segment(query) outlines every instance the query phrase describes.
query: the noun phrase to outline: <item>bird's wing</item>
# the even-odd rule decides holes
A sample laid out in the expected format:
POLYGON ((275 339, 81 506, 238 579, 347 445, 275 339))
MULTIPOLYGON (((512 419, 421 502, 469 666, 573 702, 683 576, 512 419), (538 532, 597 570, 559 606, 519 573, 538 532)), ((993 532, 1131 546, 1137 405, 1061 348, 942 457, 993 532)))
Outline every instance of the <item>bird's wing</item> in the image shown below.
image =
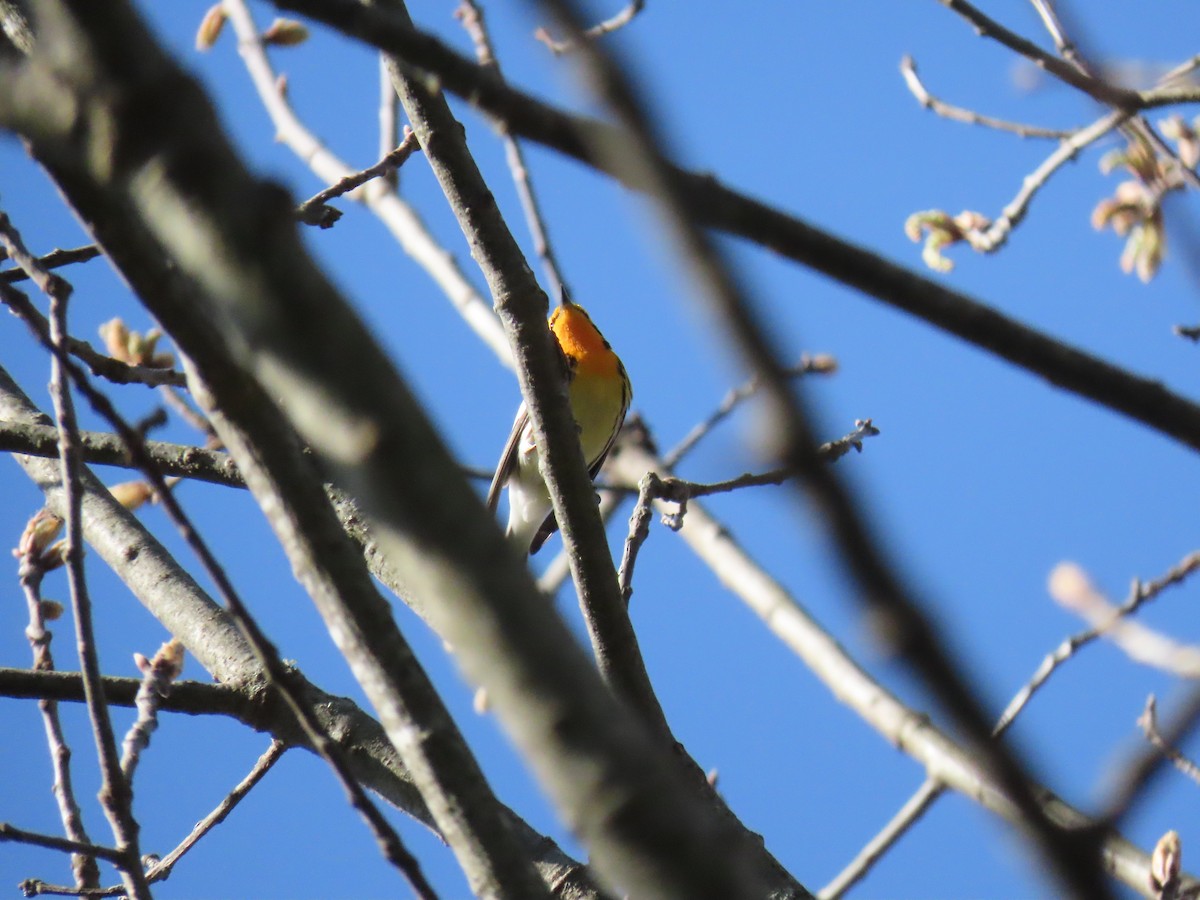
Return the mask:
POLYGON ((519 406, 512 430, 503 450, 487 495, 486 503, 489 510, 494 512, 497 506, 500 493, 516 469, 521 436, 528 420, 528 414, 526 406, 523 401, 519 406))

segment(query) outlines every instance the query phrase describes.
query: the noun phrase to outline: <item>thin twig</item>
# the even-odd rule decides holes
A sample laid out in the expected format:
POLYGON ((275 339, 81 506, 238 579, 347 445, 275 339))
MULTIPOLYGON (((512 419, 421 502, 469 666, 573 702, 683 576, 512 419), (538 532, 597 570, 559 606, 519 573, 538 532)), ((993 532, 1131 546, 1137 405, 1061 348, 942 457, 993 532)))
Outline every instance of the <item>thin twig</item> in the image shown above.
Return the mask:
POLYGON ((191 833, 173 850, 148 870, 147 877, 152 882, 167 879, 180 858, 185 854, 202 838, 225 819, 249 792, 270 770, 289 747, 283 742, 275 738, 257 761, 245 778, 237 784, 213 811, 195 825, 191 833))
POLYGON ((1169 744, 1158 729, 1155 698, 1152 693, 1148 698, 1143 712, 1137 721, 1147 740, 1160 750, 1176 767, 1183 774, 1200 785, 1200 766, 1185 756, 1175 747, 1169 744))
POLYGON ((1072 160, 1086 147, 1123 125, 1132 117, 1133 113, 1123 110, 1115 110, 1074 133, 1060 144, 1033 172, 1026 176, 1018 193, 1003 209, 1000 216, 983 231, 968 231, 965 236, 971 246, 979 252, 990 253, 1000 248, 1027 213, 1030 204, 1038 192, 1063 165, 1072 160))
MULTIPOLYGON (((47 254, 37 258, 38 263, 45 269, 51 269, 88 261, 102 255, 102 251, 95 243, 69 249, 56 249, 47 254)), ((30 278, 23 269, 17 267, 0 272, 0 280, 8 284, 13 284, 30 278)))
MULTIPOLYGON (((622 28, 634 19, 644 8, 646 0, 633 0, 613 16, 583 31, 580 36, 586 40, 594 40, 622 28)), ((569 39, 562 41, 555 40, 544 27, 535 30, 534 37, 543 43, 556 55, 562 55, 578 49, 579 39, 569 39)))
MULTIPOLYGON (((562 302, 567 286, 548 235, 548 231, 520 143, 499 120, 493 120, 493 124, 501 136, 505 147, 506 158, 536 253, 542 262, 550 287, 550 293, 556 302, 562 302)), ((498 78, 503 78, 484 20, 482 9, 475 0, 462 0, 455 14, 472 40, 480 65, 491 69, 498 78)))
MULTIPOLYGON (((1104 812, 1101 820, 1115 826, 1132 812, 1136 803, 1146 798, 1150 782, 1163 771, 1167 758, 1156 745, 1144 750, 1127 768, 1112 790, 1106 803, 1101 807, 1104 812)), ((1200 689, 1193 688, 1180 704, 1172 721, 1160 733, 1161 741, 1170 746, 1180 747, 1200 724, 1200 689)))
POLYGON ((1031 42, 1001 25, 964 0, 938 0, 945 6, 959 15, 972 25, 979 35, 997 41, 1017 53, 1029 59, 1036 65, 1054 75, 1064 82, 1084 92, 1099 102, 1121 110, 1132 111, 1142 105, 1138 93, 1106 82, 1084 73, 1070 63, 1062 60, 1042 50, 1031 42))
MULTIPOLYGON (((711 415, 693 427, 675 447, 664 455, 663 460, 669 468, 674 469, 685 456, 714 428, 734 411, 738 405, 755 394, 762 386, 760 377, 755 375, 741 385, 730 390, 711 415)), ((831 374, 836 371, 837 363, 835 358, 827 354, 808 355, 804 354, 797 365, 784 370, 784 376, 798 377, 808 374, 831 374)))
POLYGON ((1070 131, 1051 129, 998 119, 980 114, 965 108, 951 105, 931 95, 918 77, 914 58, 906 54, 901 61, 900 70, 909 90, 923 107, 946 119, 972 125, 977 125, 1015 134, 1023 138, 1040 138, 1064 140, 1072 136, 1070 131))
POLYGON ((331 210, 326 205, 328 201, 348 193, 377 178, 384 178, 396 172, 420 148, 414 134, 406 128, 403 138, 399 145, 387 153, 375 164, 360 171, 346 176, 297 206, 296 214, 304 224, 317 225, 323 228, 330 227, 341 214, 330 217, 331 210))
POLYGON ((618 570, 618 581, 623 600, 628 605, 633 591, 632 584, 633 572, 639 552, 649 535, 652 502, 661 491, 662 481, 656 473, 652 471, 646 473, 639 484, 639 495, 634 511, 630 518, 629 532, 624 544, 622 556, 618 570))
MULTIPOLYGON (((40 589, 44 574, 49 567, 62 562, 57 545, 49 546, 61 528, 62 520, 44 508, 32 518, 24 531, 20 545, 14 553, 20 560, 18 575, 28 605, 29 623, 25 631, 33 653, 33 671, 52 672, 55 667, 50 647, 52 635, 45 625, 47 607, 42 598, 40 589)), ((75 796, 70 765, 71 753, 62 728, 57 701, 43 697, 38 703, 49 747, 49 754, 54 775, 53 791, 65 833, 70 840, 83 844, 91 844, 75 796)), ((93 857, 74 853, 71 862, 77 888, 91 888, 99 885, 99 870, 93 857)))
MULTIPOLYGON (((689 501, 695 498, 730 492, 741 488, 781 484, 796 475, 791 468, 781 468, 764 473, 749 473, 724 481, 706 484, 687 481, 673 476, 660 477, 655 471, 647 472, 639 482, 637 503, 632 514, 618 573, 618 578, 624 602, 628 605, 632 592, 633 571, 640 548, 649 536, 650 511, 653 503, 663 501, 678 504, 677 510, 662 515, 663 524, 676 532, 682 527, 689 501)), ((834 463, 853 448, 861 452, 863 439, 880 434, 869 419, 856 421, 855 430, 840 439, 822 444, 817 450, 819 457, 834 463)), ((664 458, 664 472, 671 468, 664 458)))
MULTIPOLYGON (((998 720, 994 732, 997 736, 1003 733, 1058 667, 1068 660, 1080 649, 1100 637, 1105 629, 1101 627, 1090 627, 1066 639, 1053 651, 1044 658, 1031 678, 1015 695, 998 720)), ((1155 598, 1166 588, 1180 584, 1200 567, 1200 551, 1194 551, 1187 555, 1175 566, 1159 578, 1149 582, 1135 581, 1129 595, 1114 613, 1119 619, 1133 614, 1145 603, 1155 598)))
POLYGON ((1158 82, 1157 87, 1165 88, 1185 79, 1200 67, 1200 54, 1198 54, 1178 65, 1163 75, 1158 82))
POLYGON ((927 778, 922 784, 889 821, 830 882, 817 893, 818 900, 837 900, 866 875, 884 855, 921 817, 945 790, 945 785, 936 778, 927 778))

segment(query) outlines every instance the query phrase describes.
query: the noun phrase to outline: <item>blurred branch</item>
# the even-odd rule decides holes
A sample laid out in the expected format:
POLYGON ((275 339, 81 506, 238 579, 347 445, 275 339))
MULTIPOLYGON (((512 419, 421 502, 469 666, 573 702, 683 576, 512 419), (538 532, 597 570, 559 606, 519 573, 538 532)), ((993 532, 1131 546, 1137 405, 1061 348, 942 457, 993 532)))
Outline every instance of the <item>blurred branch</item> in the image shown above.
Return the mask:
MULTIPOLYGON (((1136 375, 1039 332, 929 278, 917 274, 786 213, 726 187, 711 176, 667 166, 671 176, 689 199, 689 208, 697 223, 745 238, 908 313, 1078 395, 1120 413, 1194 449, 1200 450, 1200 407, 1163 387, 1158 381, 1136 375)), ((458 93, 485 112, 504 121, 509 129, 609 174, 630 188, 645 193, 649 188, 612 159, 597 151, 598 146, 621 146, 621 132, 605 122, 566 113, 506 85, 487 70, 385 10, 348 0, 274 0, 277 6, 306 14, 437 75, 443 88, 458 93)), ((1140 94, 1142 106, 1170 105, 1200 96, 1200 89, 1189 87, 1159 88, 1140 94)))
POLYGON ((579 39, 591 41, 618 30, 627 25, 644 9, 645 0, 633 0, 611 17, 586 29, 577 37, 562 41, 556 41, 544 27, 535 30, 534 37, 543 43, 556 55, 562 55, 577 50, 579 39))
POLYGON ((1186 757, 1165 739, 1158 728, 1155 696, 1149 695, 1143 712, 1138 720, 1138 724, 1147 740, 1172 762, 1179 771, 1196 783, 1200 785, 1200 766, 1186 757))
POLYGON ((1115 606, 1098 590, 1084 570, 1076 564, 1064 562, 1055 567, 1050 576, 1049 591, 1059 604, 1089 622, 1092 629, 1113 642, 1133 661, 1158 668, 1182 678, 1195 679, 1200 678, 1200 646, 1182 644, 1159 632, 1125 618, 1125 608, 1115 606))

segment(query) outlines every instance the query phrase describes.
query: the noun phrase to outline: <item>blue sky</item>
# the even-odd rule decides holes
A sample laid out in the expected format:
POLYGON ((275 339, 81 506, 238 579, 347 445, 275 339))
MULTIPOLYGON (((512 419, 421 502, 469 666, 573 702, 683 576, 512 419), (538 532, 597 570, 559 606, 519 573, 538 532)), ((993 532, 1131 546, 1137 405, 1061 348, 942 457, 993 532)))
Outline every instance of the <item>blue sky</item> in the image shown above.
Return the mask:
MULTIPOLYGON (((948 639, 985 703, 998 714, 1043 656, 1082 624, 1050 601, 1045 581, 1056 562, 1075 559, 1118 601, 1134 577, 1155 578, 1200 544, 1194 505, 1200 474, 1187 449, 893 310, 758 249, 723 238, 785 353, 832 352, 840 373, 808 384, 823 435, 833 439, 870 416, 883 433, 839 464, 890 556, 948 639)), ((650 3, 645 13, 611 41, 632 64, 680 161, 918 270, 923 264, 901 229, 908 214, 928 207, 996 214, 1052 146, 945 121, 920 108, 903 86, 898 61, 911 53, 935 96, 994 115, 1062 129, 1081 126, 1102 113, 1091 101, 1051 82, 1030 93, 1015 87, 1013 54, 977 36, 939 3, 650 3)), ((677 735, 704 769, 715 768, 730 805, 794 874, 814 891, 835 874, 920 783, 924 773, 845 708, 665 529, 656 525, 638 567, 632 612, 649 668, 677 735)), ((1195 395, 1197 348, 1171 335, 1172 324, 1198 322, 1193 200, 1175 201, 1167 264, 1149 286, 1119 272, 1120 239, 1089 226, 1090 211, 1120 180, 1097 170, 1104 143, 1058 173, 1001 253, 985 258, 955 247, 953 273, 934 276, 1012 316, 1187 395, 1195 395)), ((574 291, 621 354, 634 382, 635 406, 668 448, 746 377, 717 330, 699 311, 641 199, 547 150, 528 148, 555 245, 574 291)), ((492 467, 519 401, 516 385, 423 273, 364 210, 344 202, 345 217, 333 230, 307 233, 308 244, 389 348, 464 464, 492 467)), ((154 891, 159 897, 368 897, 405 893, 319 760, 292 752, 236 812, 154 891)), ((1134 722, 1149 691, 1166 707, 1183 692, 1177 681, 1098 643, 1064 668, 1018 720, 1011 737, 1042 781, 1084 810, 1102 803, 1121 763, 1139 746, 1134 722)), ((712 499, 707 506, 884 684, 921 709, 929 705, 921 689, 873 644, 819 522, 783 488, 712 499)), ((857 897, 1052 897, 1011 830, 963 798, 945 796, 856 893, 857 897)), ((217 487, 190 484, 179 493, 281 651, 328 691, 362 698, 248 496, 217 487)), ((135 782, 144 849, 165 853, 246 773, 267 740, 230 723, 166 716, 135 782)), ((308 45, 275 53, 299 116, 352 166, 376 161, 376 60, 371 53, 317 30, 308 45)), ((306 198, 324 186, 274 136, 228 35, 206 56, 191 47, 205 3, 138 4, 164 40, 214 95, 227 128, 252 165, 306 198)), ((1080 46, 1097 58, 1171 64, 1194 54, 1189 3, 1063 5, 1080 46)), ((479 717, 440 642, 403 609, 399 621, 444 692, 500 796, 539 828, 575 848, 491 719, 479 717)), ((36 708, 0 700, 0 766, 6 773, 0 820, 53 832, 57 826, 36 708)), ((0 202, 37 251, 86 241, 16 142, 0 140, 0 202)), ((568 79, 569 66, 529 39, 536 22, 520 4, 486 6, 501 62, 512 82, 561 103, 590 108, 568 79)), ((94 557, 89 563, 106 672, 132 674, 131 653, 153 651, 167 636, 94 557)), ((117 314, 140 330, 150 321, 101 261, 74 268, 73 332, 94 341, 97 325, 117 314)), ((680 473, 705 482, 760 468, 752 407, 705 440, 680 473)), ((1181 832, 1186 862, 1195 824, 1193 787, 1173 774, 1160 780, 1124 830, 1147 849, 1168 828, 1181 832)), ((402 170, 403 191, 479 286, 483 283, 420 155, 402 170)), ((48 365, 13 317, 0 317, 0 363, 46 408, 48 365)), ((529 248, 500 145, 481 118, 462 109, 470 142, 514 230, 529 248)), ((15 574, 0 583, 0 665, 28 665, 24 610, 15 574)), ((40 499, 14 463, 0 464, 0 527, 13 543, 40 499)), ((465 895, 451 854, 418 825, 393 817, 446 898, 465 895)), ((33 876, 65 881, 67 867, 53 854, 0 846, 0 886, 33 876)), ((1193 585, 1162 596, 1144 620, 1186 640, 1197 639, 1193 585)), ((66 709, 81 797, 90 803, 97 785, 82 710, 66 709)), ((448 1, 411 4, 417 23, 468 51, 448 1)), ((1029 3, 990 3, 984 9, 1049 48, 1029 3)), ((134 386, 117 394, 133 417, 154 407, 155 394, 134 386)), ((61 668, 74 668, 70 630, 61 622, 55 647, 61 668)), ((188 561, 157 508, 143 519, 188 561)), ((581 634, 573 597, 563 597, 562 612, 581 634)), ((183 425, 170 426, 163 439, 195 440, 183 425)), ((45 592, 65 600, 63 576, 54 575, 45 592)), ((99 840, 104 823, 93 805, 88 823, 99 840)), ((610 530, 617 553, 624 518, 610 530)), ((263 27, 275 12, 252 7, 263 27)), ((193 661, 185 677, 206 677, 193 661)))

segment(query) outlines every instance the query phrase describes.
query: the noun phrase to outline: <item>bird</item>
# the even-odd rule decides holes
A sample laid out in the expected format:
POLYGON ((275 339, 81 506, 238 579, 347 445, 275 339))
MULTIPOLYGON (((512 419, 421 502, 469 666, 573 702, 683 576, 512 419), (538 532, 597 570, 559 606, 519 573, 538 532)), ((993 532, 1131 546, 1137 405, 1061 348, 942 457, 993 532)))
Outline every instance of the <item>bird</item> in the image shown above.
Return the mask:
MULTIPOLYGON (((574 303, 566 293, 550 317, 549 326, 565 365, 569 399, 590 477, 594 479, 602 467, 624 422, 632 397, 632 386, 623 364, 582 306, 574 303)), ((540 473, 538 453, 526 404, 521 402, 487 494, 487 508, 495 513, 501 491, 507 486, 509 503, 508 538, 525 553, 535 554, 558 527, 548 489, 540 473)))

